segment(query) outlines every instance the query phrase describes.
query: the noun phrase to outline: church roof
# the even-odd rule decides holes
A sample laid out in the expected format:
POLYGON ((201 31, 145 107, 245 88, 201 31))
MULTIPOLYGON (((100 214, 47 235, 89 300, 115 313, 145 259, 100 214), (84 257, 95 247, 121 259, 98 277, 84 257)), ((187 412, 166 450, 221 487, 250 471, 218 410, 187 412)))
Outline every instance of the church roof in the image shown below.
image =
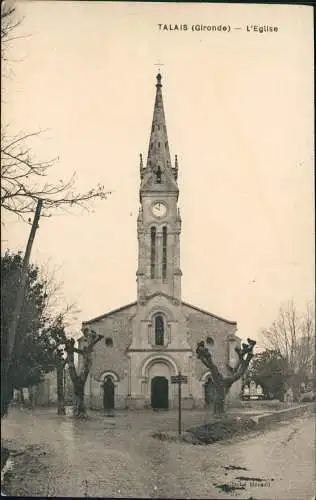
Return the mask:
POLYGON ((175 159, 175 167, 172 167, 169 146, 162 94, 161 74, 159 73, 156 78, 157 79, 156 88, 156 94, 154 108, 150 138, 149 143, 146 167, 143 166, 143 161, 141 155, 140 173, 142 181, 141 184, 141 192, 148 191, 178 192, 177 177, 178 163, 175 159))
POLYGON ((183 301, 181 301, 181 304, 199 312, 205 314, 214 318, 232 325, 237 325, 237 322, 235 321, 229 320, 219 316, 193 305, 183 301))
POLYGON ((137 301, 133 301, 135 302, 130 303, 110 311, 99 316, 93 318, 82 323, 83 325, 87 325, 103 319, 114 314, 137 305, 137 301))
MULTIPOLYGON (((137 301, 135 301, 110 311, 99 316, 93 318, 87 321, 83 322, 83 325, 88 325, 97 321, 98 321, 127 309, 137 305, 137 301)), ((238 323, 235 321, 229 320, 221 317, 210 312, 202 309, 198 307, 183 301, 181 301, 181 304, 196 311, 207 315, 231 325, 235 325, 238 323)), ((154 294, 157 295, 159 294, 154 294)))

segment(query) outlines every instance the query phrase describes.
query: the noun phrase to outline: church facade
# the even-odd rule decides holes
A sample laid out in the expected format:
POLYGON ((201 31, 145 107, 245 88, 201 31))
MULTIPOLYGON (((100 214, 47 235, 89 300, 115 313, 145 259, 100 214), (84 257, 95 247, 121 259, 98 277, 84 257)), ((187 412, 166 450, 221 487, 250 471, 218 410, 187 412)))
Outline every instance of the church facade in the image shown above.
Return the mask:
MULTIPOLYGON (((181 230, 181 219, 178 204, 179 189, 177 181, 178 173, 178 160, 171 162, 162 95, 161 75, 157 74, 155 103, 146 165, 140 155, 140 206, 137 224, 138 252, 137 283, 137 300, 120 308, 84 322, 82 328, 90 328, 104 337, 94 348, 92 367, 85 388, 86 404, 92 408, 175 408, 178 404, 178 386, 171 383, 171 378, 180 372, 187 377, 187 383, 182 386, 182 406, 186 408, 203 407, 210 403, 211 392, 205 387, 212 383, 208 369, 197 358, 195 352, 197 342, 203 339, 212 351, 217 366, 225 373, 236 363, 235 347, 241 343, 236 334, 237 326, 236 322, 222 318, 183 301, 181 294, 180 240, 181 230)), ((241 385, 238 380, 232 387, 229 395, 231 399, 240 397, 241 385)))

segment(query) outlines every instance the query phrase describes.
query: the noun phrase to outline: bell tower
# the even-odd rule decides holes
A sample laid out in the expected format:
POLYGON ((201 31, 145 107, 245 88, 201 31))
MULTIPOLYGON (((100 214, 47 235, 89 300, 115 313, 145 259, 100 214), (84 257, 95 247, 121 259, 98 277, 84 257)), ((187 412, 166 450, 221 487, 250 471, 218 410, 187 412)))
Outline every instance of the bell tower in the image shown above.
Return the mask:
POLYGON ((178 161, 176 155, 173 167, 171 163, 162 94, 161 73, 156 76, 156 95, 146 164, 144 167, 142 154, 140 157, 140 208, 137 223, 138 245, 137 296, 138 303, 145 303, 147 298, 156 293, 163 293, 171 297, 178 303, 181 299, 180 241, 181 221, 178 205, 179 188, 177 183, 178 171, 178 161))

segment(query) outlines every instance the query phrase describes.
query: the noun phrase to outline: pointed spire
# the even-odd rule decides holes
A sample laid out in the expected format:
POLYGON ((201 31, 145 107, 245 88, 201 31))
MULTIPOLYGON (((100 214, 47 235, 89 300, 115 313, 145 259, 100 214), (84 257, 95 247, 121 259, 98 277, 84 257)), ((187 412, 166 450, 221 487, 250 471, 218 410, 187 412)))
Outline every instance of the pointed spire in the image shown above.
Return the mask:
POLYGON ((142 198, 142 194, 146 192, 161 192, 179 193, 179 189, 177 183, 177 170, 172 167, 169 148, 167 132, 163 104, 162 94, 161 73, 157 74, 156 93, 151 132, 146 165, 144 167, 141 157, 140 164, 140 174, 141 178, 140 193, 140 201, 142 198))
POLYGON ((159 72, 156 77, 157 81, 156 86, 156 94, 150 139, 147 160, 147 167, 155 171, 156 171, 159 165, 162 172, 166 168, 171 168, 171 163, 167 132, 165 118, 162 94, 162 86, 161 82, 162 78, 159 72))

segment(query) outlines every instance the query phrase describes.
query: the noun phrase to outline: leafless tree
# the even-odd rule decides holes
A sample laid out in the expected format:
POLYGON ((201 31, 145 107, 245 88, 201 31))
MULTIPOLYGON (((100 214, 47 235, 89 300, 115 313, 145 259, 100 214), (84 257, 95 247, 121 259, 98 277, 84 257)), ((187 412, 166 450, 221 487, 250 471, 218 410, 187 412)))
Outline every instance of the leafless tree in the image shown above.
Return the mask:
POLYGON ((60 180, 56 183, 51 183, 47 179, 54 164, 54 160, 50 162, 36 162, 32 157, 30 149, 26 142, 39 133, 30 133, 9 140, 6 136, 2 136, 1 147, 1 209, 15 214, 25 220, 34 212, 39 199, 43 200, 41 216, 50 216, 58 210, 66 210, 75 206, 87 209, 91 201, 98 199, 106 199, 109 194, 101 184, 85 192, 81 192, 76 189, 76 174, 72 175, 68 181, 60 180))
POLYGON ((59 279, 57 266, 52 267, 47 260, 40 268, 40 278, 44 285, 44 292, 47 298, 43 314, 48 317, 60 317, 64 326, 68 328, 77 320, 77 316, 80 310, 75 302, 67 303, 67 299, 64 292, 64 282, 59 279), (64 306, 60 307, 62 303, 64 306))
POLYGON ((262 334, 265 345, 268 349, 272 349, 278 352, 286 363, 289 370, 293 375, 292 381, 295 387, 305 380, 311 378, 313 374, 313 363, 315 363, 315 316, 314 309, 311 302, 307 303, 305 311, 301 313, 298 312, 293 300, 291 300, 281 305, 277 319, 269 327, 262 330, 262 334))
MULTIPOLYGON (((17 27, 21 23, 21 19, 16 17, 16 10, 13 1, 1 0, 1 42, 5 43, 11 41, 16 37, 12 34, 17 27)), ((1 50, 3 51, 3 46, 1 50)))
MULTIPOLYGON (((72 207, 81 207, 87 210, 94 199, 106 199, 110 192, 106 192, 104 186, 100 184, 82 193, 76 189, 76 172, 67 180, 62 179, 57 182, 50 182, 49 175, 58 158, 48 161, 36 161, 31 150, 30 143, 35 137, 39 136, 41 132, 23 133, 10 138, 3 125, 1 132, 1 207, 2 211, 13 213, 25 220, 35 211, 38 200, 43 200, 41 216, 50 216, 58 210, 67 210, 72 207)), ((17 15, 13 2, 6 0, 1 0, 1 39, 2 45, 1 60, 5 60, 4 49, 6 43, 20 37, 13 35, 21 20, 17 15)))
MULTIPOLYGON (((8 63, 12 63, 14 60, 8 58, 8 50, 12 42, 17 39, 21 39, 28 36, 20 33, 16 33, 23 20, 23 18, 17 14, 14 0, 1 0, 1 76, 8 76, 7 69, 9 68, 8 63)), ((1 97, 3 98, 3 87, 1 97)))
POLYGON ((94 346, 104 337, 87 328, 84 328, 83 333, 83 337, 78 348, 75 347, 75 341, 73 338, 66 341, 65 350, 67 354, 66 363, 67 361, 69 374, 73 384, 75 402, 74 407, 74 416, 78 418, 84 418, 86 414, 84 399, 84 387, 92 365, 92 355, 94 346), (76 369, 74 353, 80 354, 80 360, 76 369))
POLYGON ((224 412, 225 399, 232 385, 244 375, 253 357, 253 351, 256 341, 247 338, 247 343, 242 344, 242 348, 236 347, 235 350, 238 355, 238 362, 234 368, 229 368, 230 373, 227 376, 222 374, 214 362, 212 354, 209 351, 204 345, 204 341, 200 341, 197 345, 196 353, 198 358, 202 361, 204 365, 208 367, 211 373, 211 377, 215 393, 214 396, 214 415, 221 416, 224 412))
POLYGON ((84 387, 92 365, 92 354, 94 347, 103 337, 86 328, 77 348, 75 338, 66 335, 65 325, 66 311, 58 315, 48 324, 47 329, 49 329, 49 336, 44 338, 52 342, 48 347, 48 352, 51 352, 50 357, 52 361, 52 366, 56 369, 57 383, 58 415, 65 415, 64 388, 64 374, 66 368, 73 384, 74 408, 74 416, 80 418, 84 418, 86 414, 84 399, 84 387), (76 367, 75 358, 76 353, 80 358, 78 365, 76 367))

